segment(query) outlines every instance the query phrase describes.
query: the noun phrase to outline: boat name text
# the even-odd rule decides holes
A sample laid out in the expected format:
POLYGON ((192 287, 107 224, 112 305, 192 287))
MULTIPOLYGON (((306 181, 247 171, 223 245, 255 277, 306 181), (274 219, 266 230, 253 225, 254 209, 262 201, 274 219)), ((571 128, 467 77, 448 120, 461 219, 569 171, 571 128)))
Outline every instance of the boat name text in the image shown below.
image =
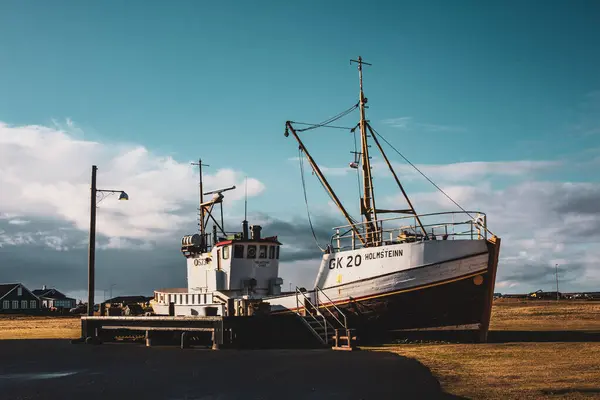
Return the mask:
MULTIPOLYGON (((362 257, 359 253, 355 256, 345 256, 333 258, 329 260, 329 269, 345 268, 356 267, 361 265, 362 261, 362 257)), ((364 260, 374 260, 383 258, 398 257, 403 256, 403 248, 398 250, 385 250, 364 254, 364 260)))

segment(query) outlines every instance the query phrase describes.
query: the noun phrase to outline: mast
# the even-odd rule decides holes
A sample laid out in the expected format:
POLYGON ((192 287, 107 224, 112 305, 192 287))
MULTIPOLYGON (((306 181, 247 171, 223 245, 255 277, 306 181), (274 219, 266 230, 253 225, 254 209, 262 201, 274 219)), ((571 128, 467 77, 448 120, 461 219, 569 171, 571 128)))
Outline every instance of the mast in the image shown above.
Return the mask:
POLYGON ((361 214, 366 218, 366 239, 368 245, 376 245, 378 241, 377 216, 372 178, 372 173, 370 164, 369 149, 367 138, 367 122, 365 116, 365 106, 367 99, 364 95, 363 86, 362 65, 372 65, 363 61, 359 55, 358 60, 351 60, 351 64, 353 62, 358 63, 360 94, 359 108, 360 110, 360 121, 359 123, 361 135, 362 171, 363 179, 363 197, 361 200, 361 214))
POLYGON ((243 240, 248 240, 248 231, 247 210, 247 177, 245 177, 245 191, 244 212, 244 219, 242 224, 243 230, 242 234, 243 240))
POLYGON ((205 215, 204 208, 202 204, 204 203, 203 198, 203 185, 202 170, 202 166, 210 166, 202 163, 200 158, 197 163, 191 163, 191 165, 197 165, 199 169, 199 209, 200 217, 199 230, 202 242, 203 248, 206 244, 205 235, 205 215))
MULTIPOLYGON (((289 130, 298 142, 301 150, 306 156, 312 168, 325 188, 348 222, 364 247, 381 246, 383 236, 381 230, 382 228, 377 218, 377 213, 395 213, 412 214, 415 219, 415 228, 418 223, 425 239, 430 239, 408 196, 381 145, 376 137, 378 133, 374 130, 366 119, 365 110, 368 99, 364 96, 362 66, 372 64, 364 62, 360 56, 356 60, 350 60, 350 64, 357 63, 359 72, 359 102, 360 120, 359 124, 361 137, 361 152, 356 152, 356 140, 353 154, 361 156, 363 185, 363 195, 360 199, 360 208, 361 216, 365 218, 364 229, 364 235, 357 226, 357 222, 352 219, 345 209, 297 134, 290 121, 286 122, 285 137, 289 136, 289 130), (409 209, 376 209, 372 172, 370 162, 368 138, 368 133, 370 133, 402 193, 408 204, 409 209)), ((339 115, 320 124, 315 124, 305 130, 326 125, 346 114, 339 115)), ((356 169, 356 162, 352 162, 351 167, 356 169)), ((351 128, 351 132, 355 132, 355 128, 351 128)))

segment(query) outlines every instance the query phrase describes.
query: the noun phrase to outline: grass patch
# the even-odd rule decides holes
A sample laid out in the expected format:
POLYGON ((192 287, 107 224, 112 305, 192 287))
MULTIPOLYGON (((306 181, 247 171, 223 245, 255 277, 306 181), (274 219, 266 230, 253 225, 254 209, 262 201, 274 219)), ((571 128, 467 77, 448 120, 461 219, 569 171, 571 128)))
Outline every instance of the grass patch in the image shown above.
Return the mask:
POLYGON ((0 340, 9 339, 69 339, 78 338, 81 333, 81 322, 79 317, 65 316, 30 316, 0 315, 0 340))
POLYGON ((387 351, 416 359, 428 367, 439 380, 445 391, 453 394, 470 398, 501 399, 535 399, 551 397, 568 398, 588 398, 600 396, 600 343, 511 343, 509 344, 450 344, 444 345, 434 344, 387 346, 366 349, 374 351, 387 351))

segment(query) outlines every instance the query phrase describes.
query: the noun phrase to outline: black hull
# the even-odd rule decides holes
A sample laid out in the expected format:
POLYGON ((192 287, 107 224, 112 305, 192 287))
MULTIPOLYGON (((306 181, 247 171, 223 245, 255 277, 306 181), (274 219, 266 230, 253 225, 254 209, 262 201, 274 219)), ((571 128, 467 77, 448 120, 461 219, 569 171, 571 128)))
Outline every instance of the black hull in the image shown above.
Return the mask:
POLYGON ((359 299, 348 303, 337 305, 347 317, 349 327, 354 328, 359 332, 379 332, 406 329, 419 329, 478 324, 484 322, 482 317, 487 306, 486 302, 489 284, 488 274, 484 272, 479 276, 483 276, 483 282, 477 285, 474 276, 446 283, 441 282, 436 285, 388 295, 382 294, 371 298, 359 299))

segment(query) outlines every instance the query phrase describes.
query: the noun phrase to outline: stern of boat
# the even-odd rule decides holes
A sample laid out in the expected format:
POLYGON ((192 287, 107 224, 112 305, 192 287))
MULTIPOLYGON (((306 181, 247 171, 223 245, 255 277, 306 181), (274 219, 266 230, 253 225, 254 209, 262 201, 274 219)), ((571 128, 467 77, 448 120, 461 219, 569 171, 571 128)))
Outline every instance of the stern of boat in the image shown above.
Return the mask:
POLYGON ((487 342, 491 317, 493 302, 496 278, 500 249, 501 238, 493 236, 487 240, 488 254, 488 269, 487 273, 488 279, 488 283, 484 303, 485 301, 484 309, 479 330, 479 342, 487 342))

